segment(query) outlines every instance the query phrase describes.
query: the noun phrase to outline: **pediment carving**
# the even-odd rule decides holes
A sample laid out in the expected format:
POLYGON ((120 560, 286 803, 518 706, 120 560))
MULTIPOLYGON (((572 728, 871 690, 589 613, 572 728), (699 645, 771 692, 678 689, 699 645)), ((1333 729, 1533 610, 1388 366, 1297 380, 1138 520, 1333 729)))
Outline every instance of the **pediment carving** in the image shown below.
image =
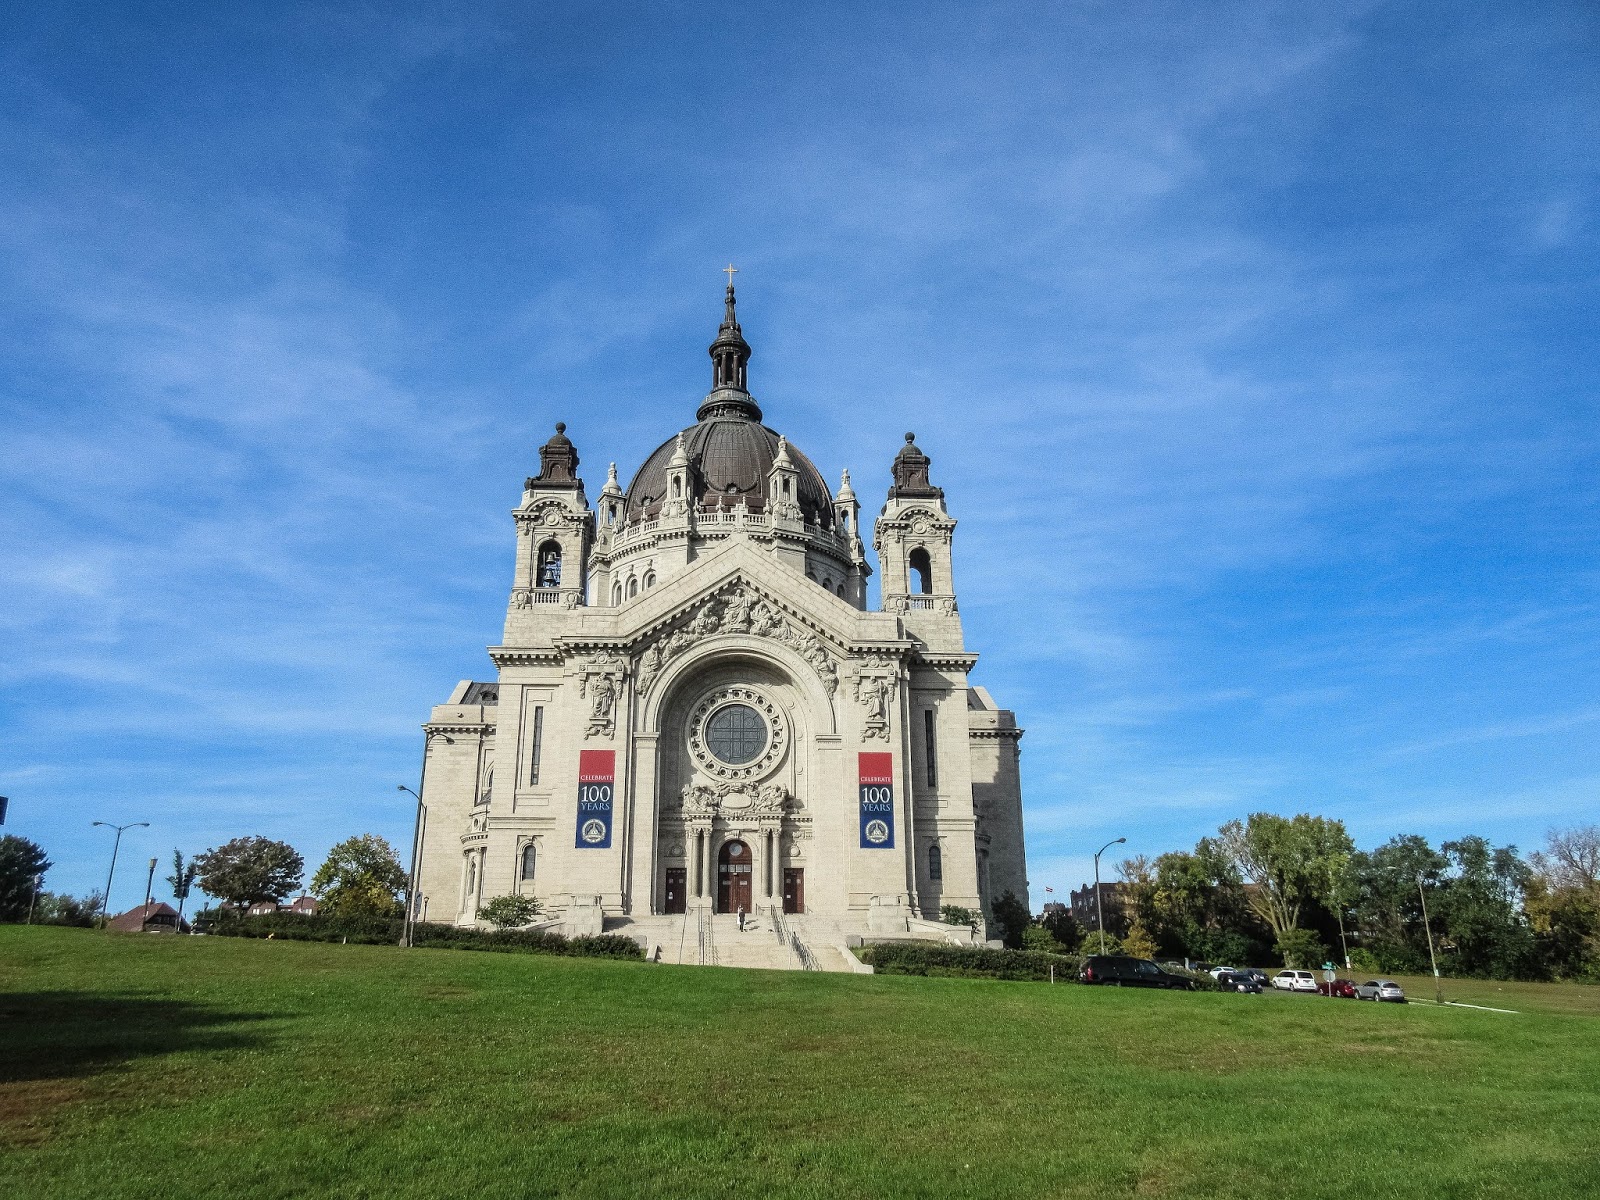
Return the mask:
POLYGON ((636 661, 635 678, 640 694, 645 694, 667 664, 694 645, 710 637, 731 633, 769 638, 790 648, 813 668, 830 696, 836 692, 839 680, 837 668, 818 636, 784 616, 778 607, 760 595, 750 584, 741 581, 702 602, 692 615, 671 632, 658 637, 642 650, 636 661))

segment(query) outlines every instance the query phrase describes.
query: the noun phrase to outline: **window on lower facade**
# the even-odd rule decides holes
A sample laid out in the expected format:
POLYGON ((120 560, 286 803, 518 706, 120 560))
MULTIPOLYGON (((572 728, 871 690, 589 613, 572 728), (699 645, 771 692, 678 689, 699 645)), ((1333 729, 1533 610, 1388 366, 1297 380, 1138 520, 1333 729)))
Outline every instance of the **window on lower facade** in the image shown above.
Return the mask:
POLYGON ((520 878, 524 883, 531 883, 535 877, 537 850, 535 844, 529 843, 524 848, 521 855, 520 878))
POLYGON ((929 847, 928 854, 928 873, 930 881, 942 881, 942 853, 938 845, 934 844, 929 847))
POLYGON ((924 713, 925 755, 926 780, 928 788, 937 788, 936 715, 934 709, 926 709, 924 713))
POLYGON ((528 782, 530 786, 536 786, 539 782, 542 741, 543 706, 535 706, 533 710, 529 757, 528 782))

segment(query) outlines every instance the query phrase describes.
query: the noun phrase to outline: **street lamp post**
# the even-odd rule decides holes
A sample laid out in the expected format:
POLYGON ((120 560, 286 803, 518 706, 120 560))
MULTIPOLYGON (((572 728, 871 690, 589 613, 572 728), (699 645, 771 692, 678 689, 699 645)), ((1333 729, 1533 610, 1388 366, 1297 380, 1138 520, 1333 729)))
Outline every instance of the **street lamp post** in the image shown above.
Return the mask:
POLYGON ((26 924, 31 925, 32 917, 35 909, 40 888, 42 885, 42 874, 37 874, 33 876, 32 885, 32 890, 26 924))
POLYGON ((140 933, 147 932, 148 912, 153 884, 153 876, 157 863, 157 859, 153 857, 149 861, 149 868, 147 878, 147 887, 142 911, 140 933))
POLYGON ((434 737, 441 737, 446 743, 454 744, 454 740, 441 730, 431 728, 425 732, 424 756, 422 760, 418 791, 404 785, 397 785, 397 790, 408 793, 414 797, 417 803, 410 871, 408 882, 401 945, 407 948, 413 947, 417 900, 417 886, 421 845, 425 830, 426 809, 421 795, 426 789, 426 771, 431 743, 434 737))
POLYGON ((408 793, 416 799, 417 804, 414 828, 413 848, 407 885, 406 906, 403 923, 401 946, 407 948, 412 947, 418 864, 424 812, 422 799, 419 793, 405 785, 397 785, 397 790, 408 793))
POLYGON ((1429 948, 1431 965, 1436 987, 1436 1001, 1443 1004, 1442 983, 1434 951, 1434 945, 1432 940, 1422 876, 1418 875, 1417 880, 1422 907, 1425 931, 1429 948))
POLYGON ((104 928, 108 917, 109 896, 112 884, 122 833, 127 829, 137 827, 148 827, 149 822, 138 822, 119 826, 99 820, 92 822, 92 826, 102 826, 114 829, 116 834, 111 862, 105 891, 102 901, 101 928, 104 928))
POLYGON ((1113 845, 1125 843, 1126 837, 1120 837, 1108 843, 1095 853, 1094 858, 1096 913, 1099 930, 1100 951, 1103 956, 1105 952, 1105 945, 1102 894, 1098 866, 1100 856, 1113 845))

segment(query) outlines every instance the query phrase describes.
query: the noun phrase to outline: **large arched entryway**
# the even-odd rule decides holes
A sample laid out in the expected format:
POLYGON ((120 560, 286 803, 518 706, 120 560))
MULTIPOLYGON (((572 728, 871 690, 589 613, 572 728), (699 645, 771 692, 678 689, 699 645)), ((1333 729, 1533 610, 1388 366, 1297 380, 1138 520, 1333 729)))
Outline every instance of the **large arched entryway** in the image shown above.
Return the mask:
POLYGON ((753 888, 753 860, 750 847, 742 840, 730 840, 721 847, 718 857, 717 882, 717 912, 734 913, 742 909, 747 913, 752 912, 753 888))

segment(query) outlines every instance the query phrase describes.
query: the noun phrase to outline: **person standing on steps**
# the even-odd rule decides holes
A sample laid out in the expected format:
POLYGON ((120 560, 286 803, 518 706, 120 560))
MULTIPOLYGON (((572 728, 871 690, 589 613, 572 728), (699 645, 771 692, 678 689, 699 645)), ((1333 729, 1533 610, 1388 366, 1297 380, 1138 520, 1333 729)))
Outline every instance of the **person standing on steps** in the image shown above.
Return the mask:
POLYGON ((738 929, 740 933, 745 932, 746 924, 746 912, 742 904, 737 910, 738 924, 738 929))

